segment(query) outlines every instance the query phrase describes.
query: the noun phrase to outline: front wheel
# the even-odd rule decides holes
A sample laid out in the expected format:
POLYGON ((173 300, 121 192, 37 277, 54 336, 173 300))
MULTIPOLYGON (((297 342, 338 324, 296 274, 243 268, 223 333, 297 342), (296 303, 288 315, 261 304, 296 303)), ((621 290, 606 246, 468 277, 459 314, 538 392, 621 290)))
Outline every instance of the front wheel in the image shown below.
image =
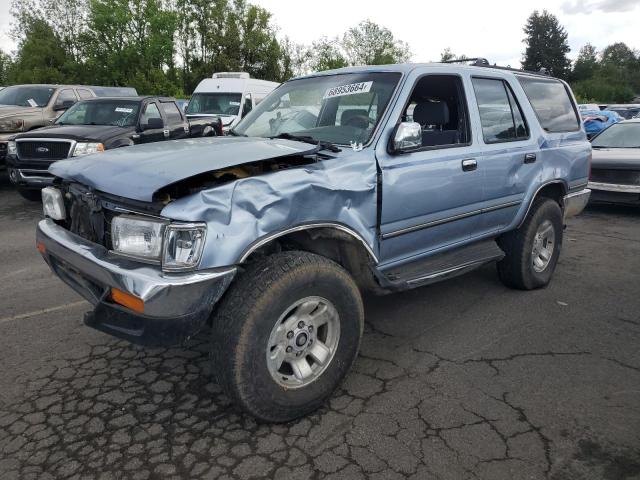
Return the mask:
POLYGON ((364 311, 359 290, 350 275, 340 266, 327 258, 305 252, 284 252, 261 259, 239 274, 222 301, 213 321, 212 355, 218 382, 228 395, 245 410, 260 420, 272 422, 285 422, 310 413, 322 405, 343 379, 357 356, 364 323, 364 311))
POLYGON ((529 290, 544 287, 550 282, 558 260, 562 244, 563 232, 563 224, 562 211, 558 203, 551 199, 542 197, 535 200, 525 221, 521 227, 514 231, 508 233, 499 239, 499 245, 505 252, 506 256, 497 264, 499 277, 505 285, 515 289, 529 290))

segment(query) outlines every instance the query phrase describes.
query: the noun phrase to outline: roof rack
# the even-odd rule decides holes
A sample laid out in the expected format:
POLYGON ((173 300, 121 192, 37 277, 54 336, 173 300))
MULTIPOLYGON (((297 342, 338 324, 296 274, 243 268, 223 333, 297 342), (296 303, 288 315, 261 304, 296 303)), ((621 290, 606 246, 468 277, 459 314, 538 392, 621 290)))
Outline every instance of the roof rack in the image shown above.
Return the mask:
POLYGON ((487 59, 480 57, 475 58, 463 58, 443 61, 439 63, 466 63, 470 66, 484 67, 510 71, 514 71, 518 72, 531 74, 545 76, 550 76, 548 71, 544 66, 538 71, 533 71, 515 68, 509 66, 505 67, 503 66, 491 65, 487 59))

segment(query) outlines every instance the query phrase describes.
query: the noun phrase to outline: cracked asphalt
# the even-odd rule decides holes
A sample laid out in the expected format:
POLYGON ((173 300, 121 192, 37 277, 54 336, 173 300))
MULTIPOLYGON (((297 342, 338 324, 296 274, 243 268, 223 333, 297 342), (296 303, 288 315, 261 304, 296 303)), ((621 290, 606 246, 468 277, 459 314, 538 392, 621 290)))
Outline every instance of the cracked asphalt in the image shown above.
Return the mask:
POLYGON ((640 210, 621 207, 591 207, 581 216, 570 221, 555 279, 547 289, 531 292, 511 291, 500 285, 492 265, 451 281, 391 296, 365 298, 366 328, 360 355, 350 375, 325 408, 307 418, 286 425, 263 425, 240 413, 222 394, 212 379, 206 332, 184 348, 151 349, 132 346, 83 326, 82 315, 89 306, 50 273, 34 248, 34 227, 40 216, 40 206, 23 200, 0 178, 0 278, 3 282, 0 315, 0 479, 180 479, 184 478, 369 479, 640 479, 640 210))

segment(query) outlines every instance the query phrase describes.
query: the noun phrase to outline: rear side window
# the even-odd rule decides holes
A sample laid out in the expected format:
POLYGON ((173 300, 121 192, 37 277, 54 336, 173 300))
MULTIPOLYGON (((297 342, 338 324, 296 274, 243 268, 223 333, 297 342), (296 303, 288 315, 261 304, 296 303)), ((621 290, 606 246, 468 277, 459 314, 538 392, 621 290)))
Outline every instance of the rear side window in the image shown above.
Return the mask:
POLYGON ((568 91, 564 84, 556 80, 540 78, 518 76, 518 79, 530 102, 538 118, 543 129, 548 132, 565 132, 576 131, 580 129, 580 124, 578 116, 568 91))
POLYGON ((177 106, 172 102, 161 102, 161 107, 169 123, 182 123, 182 117, 177 106))
POLYGON ((508 84, 503 79, 473 78, 472 80, 479 110, 484 140, 486 144, 523 140, 529 137, 523 114, 508 84))

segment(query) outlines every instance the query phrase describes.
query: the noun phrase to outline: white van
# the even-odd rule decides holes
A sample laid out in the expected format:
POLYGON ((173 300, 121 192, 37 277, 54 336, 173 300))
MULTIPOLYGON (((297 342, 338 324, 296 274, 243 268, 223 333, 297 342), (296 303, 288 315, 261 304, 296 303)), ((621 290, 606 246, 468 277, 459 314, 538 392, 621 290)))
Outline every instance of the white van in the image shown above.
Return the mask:
POLYGON ((211 78, 204 79, 197 86, 186 108, 186 117, 199 117, 212 116, 221 117, 223 124, 223 128, 225 132, 232 127, 268 95, 272 91, 279 86, 279 83, 251 78, 247 72, 219 72, 213 74, 211 78))

